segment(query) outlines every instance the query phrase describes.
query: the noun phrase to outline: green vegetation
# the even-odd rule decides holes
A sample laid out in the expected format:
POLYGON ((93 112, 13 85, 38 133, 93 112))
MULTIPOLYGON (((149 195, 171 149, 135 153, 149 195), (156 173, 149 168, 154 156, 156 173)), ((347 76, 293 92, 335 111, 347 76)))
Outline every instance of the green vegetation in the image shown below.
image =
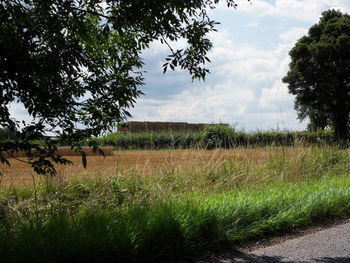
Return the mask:
POLYGON ((267 159, 260 162, 253 162, 249 157, 242 160, 234 159, 216 161, 180 172, 165 163, 154 176, 144 177, 135 170, 125 174, 112 174, 104 180, 100 178, 54 185, 43 181, 31 189, 11 188, 0 192, 0 254, 3 262, 74 262, 154 262, 162 260, 191 259, 235 245, 291 231, 294 227, 305 227, 317 222, 350 216, 350 157, 348 151, 325 147, 291 148, 280 147, 265 150, 268 155, 267 159))
POLYGON ((117 149, 169 149, 167 148, 178 149, 199 148, 203 149, 226 148, 245 147, 268 146, 283 146, 306 145, 334 145, 337 141, 334 139, 332 130, 319 130, 315 132, 309 132, 305 131, 301 132, 262 131, 252 132, 236 131, 234 128, 221 125, 215 125, 213 126, 208 126, 201 132, 150 133, 134 133, 124 134, 112 133, 100 138, 91 139, 101 146, 109 145, 113 146, 117 149))
POLYGON ((309 30, 307 35, 300 38, 290 52, 291 61, 287 75, 282 80, 288 84, 289 92, 295 96, 295 108, 298 112, 298 117, 302 120, 308 117, 310 120, 309 129, 314 130, 318 128, 332 127, 339 142, 349 139, 350 94, 349 92, 350 76, 349 71, 350 51, 350 16, 334 9, 323 12, 317 24, 313 25, 309 30))

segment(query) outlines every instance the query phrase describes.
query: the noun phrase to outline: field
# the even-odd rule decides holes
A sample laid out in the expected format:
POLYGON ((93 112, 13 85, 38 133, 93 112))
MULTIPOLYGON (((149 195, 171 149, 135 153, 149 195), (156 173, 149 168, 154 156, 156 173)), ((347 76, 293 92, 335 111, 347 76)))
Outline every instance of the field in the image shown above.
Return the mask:
POLYGON ((282 153, 289 159, 293 158, 296 159, 300 158, 300 154, 305 154, 305 150, 301 152, 299 148, 267 147, 269 148, 242 149, 233 149, 227 150, 223 149, 209 150, 148 150, 120 151, 110 152, 106 157, 100 156, 93 156, 91 152, 87 157, 87 169, 83 168, 81 156, 70 156, 65 154, 73 154, 64 148, 59 150, 63 156, 74 163, 67 166, 56 165, 57 175, 54 177, 45 178, 34 174, 33 170, 29 164, 24 163, 26 157, 19 157, 18 160, 10 158, 11 166, 10 167, 4 164, 0 164, 1 177, 0 186, 6 188, 13 186, 28 187, 33 187, 33 175, 35 180, 46 180, 63 183, 71 179, 85 179, 93 177, 107 177, 112 175, 149 176, 156 176, 165 172, 166 174, 170 172, 177 174, 187 171, 193 172, 199 169, 206 169, 210 170, 218 168, 228 161, 243 165, 249 164, 250 168, 262 166, 275 157, 282 153))
POLYGON ((89 156, 87 169, 83 169, 80 156, 69 156, 75 165, 63 167, 58 165, 56 177, 43 178, 33 175, 30 167, 19 161, 11 160, 12 167, 1 166, 0 211, 0 253, 5 262, 60 262, 64 261, 107 262, 134 262, 195 261, 247 243, 286 233, 318 223, 350 216, 350 150, 333 147, 273 147, 202 150, 189 149, 183 150, 116 151, 111 155, 104 158, 100 156, 89 156))

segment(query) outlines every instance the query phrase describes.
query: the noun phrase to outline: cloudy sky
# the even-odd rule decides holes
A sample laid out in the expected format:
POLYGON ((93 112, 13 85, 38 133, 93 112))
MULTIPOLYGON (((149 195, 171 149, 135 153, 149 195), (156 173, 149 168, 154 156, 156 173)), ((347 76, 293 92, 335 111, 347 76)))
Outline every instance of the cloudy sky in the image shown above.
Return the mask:
MULTIPOLYGON (((194 123, 200 122, 211 123, 224 122, 249 131, 278 129, 299 130, 305 129, 307 122, 300 123, 293 108, 294 102, 293 96, 288 93, 286 86, 281 80, 288 70, 289 58, 288 53, 298 39, 307 33, 308 28, 317 22, 321 12, 334 7, 350 14, 350 0, 251 0, 251 5, 245 0, 237 0, 238 9, 228 9, 224 3, 211 13, 211 17, 221 23, 217 31, 209 36, 215 46, 209 56, 211 62, 208 66, 211 72, 207 77, 206 82, 192 81, 188 73, 178 71, 162 74, 162 65, 166 56, 169 52, 167 48, 159 43, 154 43, 151 48, 144 53, 146 76, 146 84, 141 89, 146 94, 139 98, 132 112, 133 116, 132 120, 163 121, 182 121, 194 123)), ((179 47, 185 43, 178 43, 179 47)))
MULTIPOLYGON (((192 81, 188 72, 174 71, 168 71, 164 76, 162 67, 165 58, 169 53, 168 47, 155 42, 144 54, 145 70, 145 85, 140 88, 145 94, 138 99, 136 105, 131 111, 133 117, 129 120, 148 121, 181 121, 193 123, 228 123, 238 129, 250 131, 280 129, 281 130, 304 130, 308 121, 300 123, 293 108, 294 102, 293 96, 288 93, 286 86, 281 80, 288 70, 289 58, 288 53, 298 39, 307 33, 308 28, 317 22, 322 12, 331 8, 339 9, 350 14, 350 0, 251 0, 251 4, 246 0, 235 0, 238 5, 237 9, 227 8, 223 0, 216 10, 211 11, 211 18, 222 23, 217 27, 218 31, 209 36, 215 46, 209 54, 211 63, 207 65, 211 72, 206 78, 206 82, 192 81)), ((22 104, 12 103, 10 109, 11 115, 19 120, 31 120, 22 104)), ((183 47, 186 43, 176 43, 176 47, 183 47)))

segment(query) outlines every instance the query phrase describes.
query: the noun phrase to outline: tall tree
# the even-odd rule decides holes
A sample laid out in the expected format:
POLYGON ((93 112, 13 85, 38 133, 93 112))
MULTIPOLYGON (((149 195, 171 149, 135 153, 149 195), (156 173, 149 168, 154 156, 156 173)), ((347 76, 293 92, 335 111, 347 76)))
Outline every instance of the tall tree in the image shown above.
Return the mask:
POLYGON ((319 22, 310 28, 307 35, 298 40, 296 44, 290 52, 291 61, 287 75, 283 78, 283 82, 288 84, 289 92, 296 96, 295 101, 296 109, 301 113, 301 117, 308 115, 311 119, 315 117, 323 121, 327 120, 327 124, 334 127, 336 138, 343 140, 349 138, 350 91, 350 16, 334 9, 323 12, 319 22))
MULTIPOLYGON (((207 11, 217 5, 219 0, 166 1, 162 0, 145 1, 137 0, 0 0, 0 127, 12 135, 0 143, 0 161, 8 163, 6 152, 11 155, 15 151, 23 150, 27 152, 29 162, 36 172, 55 174, 53 163, 65 163, 69 162, 57 154, 55 141, 47 133, 65 140, 79 151, 81 142, 85 139, 111 129, 130 115, 127 109, 134 105, 136 98, 142 94, 138 87, 143 84, 142 60, 141 53, 148 48, 152 41, 158 40, 169 47, 169 54, 164 65, 164 72, 169 68, 179 67, 188 70, 192 78, 204 79, 208 71, 203 65, 209 60, 206 56, 212 45, 206 35, 215 29, 216 22, 209 18, 207 11), (15 102, 22 103, 34 121, 28 123, 20 123, 11 116, 9 106, 15 102), (173 49, 171 44, 180 39, 187 39, 187 47, 180 50, 173 49), (40 158, 33 158, 33 148, 40 158)), ((234 0, 226 0, 228 7, 236 7, 234 0)), ((84 165, 86 165, 86 157, 82 152, 84 165)))
POLYGON ((312 132, 316 131, 319 129, 323 130, 330 126, 329 114, 323 110, 321 110, 310 107, 303 105, 298 105, 296 101, 294 109, 298 112, 298 119, 303 120, 304 120, 309 117, 309 122, 307 126, 307 129, 312 132))

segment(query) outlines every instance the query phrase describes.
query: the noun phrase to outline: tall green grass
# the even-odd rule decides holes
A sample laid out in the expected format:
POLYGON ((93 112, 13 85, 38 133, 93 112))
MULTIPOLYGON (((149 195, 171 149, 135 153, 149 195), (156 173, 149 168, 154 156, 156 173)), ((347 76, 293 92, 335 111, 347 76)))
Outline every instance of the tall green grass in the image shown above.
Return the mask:
POLYGON ((161 261, 191 259, 250 241, 288 232, 297 227, 305 227, 321 221, 350 216, 350 157, 347 151, 334 148, 323 148, 311 147, 291 149, 295 154, 290 154, 287 149, 279 148, 272 150, 269 158, 261 164, 253 163, 248 159, 242 162, 234 159, 217 161, 196 169, 178 172, 171 167, 164 167, 151 177, 145 177, 135 171, 122 175, 111 175, 106 179, 97 178, 84 181, 77 180, 55 185, 44 181, 38 184, 32 189, 22 189, 14 188, 0 191, 0 256, 4 262, 74 262, 78 261, 93 262, 157 262, 161 261))

